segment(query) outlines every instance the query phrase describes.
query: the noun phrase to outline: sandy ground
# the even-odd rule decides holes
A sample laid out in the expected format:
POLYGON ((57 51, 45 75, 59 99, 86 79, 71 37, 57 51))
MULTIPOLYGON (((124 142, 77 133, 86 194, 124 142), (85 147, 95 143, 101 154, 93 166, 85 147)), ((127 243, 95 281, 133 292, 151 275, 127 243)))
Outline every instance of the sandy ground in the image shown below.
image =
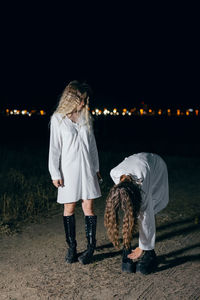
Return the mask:
MULTIPOLYGON (((0 299, 94 299, 200 299, 200 227, 199 223, 200 207, 200 186, 197 172, 193 172, 195 166, 199 164, 199 160, 184 158, 177 160, 170 159, 169 169, 170 189, 170 205, 157 216, 157 232, 156 251, 159 261, 159 265, 155 273, 148 275, 128 274, 121 271, 121 252, 114 249, 107 238, 103 224, 103 217, 105 200, 101 199, 95 201, 96 212, 98 216, 97 237, 97 248, 95 252, 94 260, 92 264, 84 266, 77 262, 71 265, 65 263, 64 258, 67 248, 65 242, 61 211, 43 219, 39 218, 37 222, 26 224, 20 232, 7 236, 3 234, 0 238, 0 299), (171 173, 172 166, 176 167, 176 172, 171 173), (183 171, 187 166, 187 175, 183 171), (184 168, 178 168, 184 164, 184 168)), ((77 230, 78 252, 84 251, 86 244, 84 229, 84 218, 79 204, 76 210, 77 230)), ((133 241, 133 247, 137 245, 137 234, 133 241)))

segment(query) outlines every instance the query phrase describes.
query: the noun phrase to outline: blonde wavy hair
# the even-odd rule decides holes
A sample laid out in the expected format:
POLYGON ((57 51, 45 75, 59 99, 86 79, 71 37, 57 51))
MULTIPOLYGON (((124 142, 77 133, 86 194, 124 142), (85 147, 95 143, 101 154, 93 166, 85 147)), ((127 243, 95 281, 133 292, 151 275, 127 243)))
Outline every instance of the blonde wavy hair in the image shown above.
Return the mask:
POLYGON ((106 227, 108 236, 110 240, 117 249, 120 245, 119 234, 119 213, 120 207, 124 213, 122 230, 123 242, 123 247, 128 249, 131 245, 131 241, 133 237, 133 233, 137 227, 137 217, 138 217, 141 205, 141 191, 140 186, 133 181, 128 179, 125 179, 118 184, 113 186, 110 191, 106 200, 106 204, 104 218, 104 226, 106 227))
POLYGON ((72 113, 77 111, 78 106, 80 105, 82 101, 85 101, 85 105, 82 111, 85 121, 85 122, 90 128, 92 119, 89 110, 89 98, 91 93, 91 89, 88 84, 84 83, 80 83, 79 81, 75 80, 69 83, 64 90, 59 101, 59 103, 55 112, 53 113, 60 113, 63 119, 66 116, 71 117, 72 113))

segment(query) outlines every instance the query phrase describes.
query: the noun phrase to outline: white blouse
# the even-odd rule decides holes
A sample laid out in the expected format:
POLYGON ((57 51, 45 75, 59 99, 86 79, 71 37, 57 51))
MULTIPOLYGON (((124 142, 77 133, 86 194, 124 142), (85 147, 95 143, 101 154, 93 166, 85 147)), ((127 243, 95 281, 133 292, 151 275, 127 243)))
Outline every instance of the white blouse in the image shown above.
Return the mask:
POLYGON ((155 214, 156 214, 167 206, 169 199, 168 176, 167 166, 161 157, 155 154, 151 153, 139 153, 130 156, 124 159, 121 163, 111 170, 110 174, 115 184, 119 184, 121 175, 125 174, 126 175, 130 174, 138 180, 138 184, 141 184, 142 194, 142 201, 140 213, 138 218, 139 224, 139 247, 144 250, 149 250, 154 249, 155 245, 155 237, 156 233, 155 222, 155 214))
POLYGON ((76 202, 81 199, 85 200, 97 198, 101 196, 97 175, 96 173, 99 171, 99 161, 97 148, 95 138, 92 129, 89 129, 82 116, 77 123, 72 122, 68 117, 63 118, 59 113, 54 113, 51 119, 49 152, 49 170, 52 180, 63 179, 64 186, 58 188, 57 203, 67 203, 76 202))

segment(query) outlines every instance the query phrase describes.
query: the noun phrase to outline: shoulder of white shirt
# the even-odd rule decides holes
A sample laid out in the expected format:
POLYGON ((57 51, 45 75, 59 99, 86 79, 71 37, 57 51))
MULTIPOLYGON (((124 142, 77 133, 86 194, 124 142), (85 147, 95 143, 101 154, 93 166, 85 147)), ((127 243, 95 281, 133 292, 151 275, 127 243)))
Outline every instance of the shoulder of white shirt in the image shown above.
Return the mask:
POLYGON ((55 113, 51 116, 51 120, 63 121, 61 120, 63 119, 61 114, 56 112, 57 113, 55 113))

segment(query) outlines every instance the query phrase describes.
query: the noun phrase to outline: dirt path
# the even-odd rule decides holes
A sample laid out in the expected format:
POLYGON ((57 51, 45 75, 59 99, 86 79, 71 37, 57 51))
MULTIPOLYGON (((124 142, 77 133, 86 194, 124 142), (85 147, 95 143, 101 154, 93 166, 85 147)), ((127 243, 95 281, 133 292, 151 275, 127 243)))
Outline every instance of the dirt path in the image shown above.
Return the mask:
MULTIPOLYGON (((199 223, 200 193, 197 176, 193 175, 187 182, 190 188, 186 188, 186 181, 183 182, 184 174, 178 174, 179 180, 174 180, 177 174, 173 175, 170 180, 170 204, 162 213, 157 216, 157 234, 156 251, 159 261, 159 265, 156 272, 147 276, 135 274, 126 274, 121 271, 121 252, 115 250, 109 242, 104 229, 103 222, 104 200, 96 200, 96 212, 98 216, 97 239, 97 247, 94 262, 84 267, 78 263, 67 265, 64 260, 66 248, 62 220, 62 212, 43 220, 39 223, 30 224, 24 227, 22 232, 9 236, 1 236, 0 241, 0 299, 77 299, 118 299, 200 299, 200 227, 199 223)), ((84 231, 84 219, 79 205, 76 212, 78 251, 84 251, 86 243, 84 231)), ((137 237, 134 237, 133 246, 137 244, 137 237)))

